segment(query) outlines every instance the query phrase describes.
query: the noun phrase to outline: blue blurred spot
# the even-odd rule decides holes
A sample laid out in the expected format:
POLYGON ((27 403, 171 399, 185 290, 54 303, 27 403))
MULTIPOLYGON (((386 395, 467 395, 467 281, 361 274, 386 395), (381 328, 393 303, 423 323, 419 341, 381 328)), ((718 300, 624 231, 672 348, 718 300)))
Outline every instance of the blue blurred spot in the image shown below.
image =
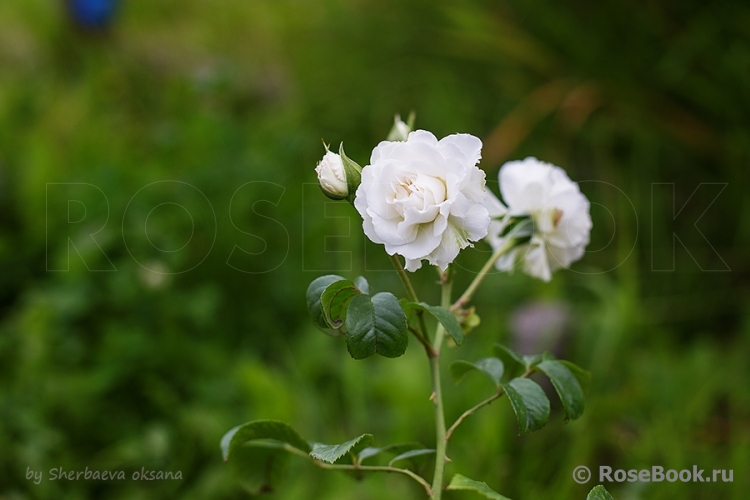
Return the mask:
POLYGON ((76 22, 83 28, 104 28, 110 23, 114 16, 118 0, 69 0, 69 5, 71 14, 76 22))

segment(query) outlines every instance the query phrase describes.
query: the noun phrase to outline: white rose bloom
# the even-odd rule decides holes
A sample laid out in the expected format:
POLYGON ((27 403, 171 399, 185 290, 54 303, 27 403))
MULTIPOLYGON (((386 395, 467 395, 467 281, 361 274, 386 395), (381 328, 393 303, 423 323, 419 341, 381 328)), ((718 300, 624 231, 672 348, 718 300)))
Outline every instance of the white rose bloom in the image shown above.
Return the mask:
POLYGON ((375 243, 384 244, 388 255, 400 254, 406 258, 406 270, 415 271, 421 267, 421 260, 425 259, 444 270, 456 257, 461 249, 486 236, 490 219, 488 211, 483 204, 487 197, 484 172, 476 166, 481 156, 481 140, 469 134, 453 134, 438 141, 432 133, 420 129, 409 134, 405 142, 383 141, 373 150, 369 164, 362 169, 362 181, 356 193, 354 205, 363 218, 364 233, 375 243))
POLYGON ((316 171, 320 185, 324 192, 332 198, 340 199, 345 198, 348 194, 348 188, 344 166, 341 156, 328 150, 316 167, 316 171))
POLYGON ((491 223, 487 239, 495 251, 506 243, 508 236, 500 235, 513 216, 532 216, 534 232, 528 243, 518 246, 497 260, 496 267, 506 272, 520 262, 524 271, 531 276, 547 281, 551 279, 552 272, 559 268, 568 267, 583 256, 592 225, 589 201, 581 192, 577 184, 573 182, 561 168, 530 157, 522 161, 512 161, 503 165, 499 174, 500 188, 502 196, 507 205, 507 210, 494 196, 496 209, 490 213, 493 217, 504 216, 502 220, 495 220, 491 223))

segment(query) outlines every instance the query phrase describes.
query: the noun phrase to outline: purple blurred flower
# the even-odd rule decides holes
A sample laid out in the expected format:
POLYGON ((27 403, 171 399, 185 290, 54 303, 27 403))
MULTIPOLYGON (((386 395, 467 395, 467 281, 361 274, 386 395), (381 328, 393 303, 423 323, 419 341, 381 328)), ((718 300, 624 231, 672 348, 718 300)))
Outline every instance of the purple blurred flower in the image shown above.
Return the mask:
POLYGON ((564 337, 570 322, 570 313, 566 304, 561 302, 533 302, 520 307, 513 312, 510 326, 513 349, 522 354, 536 354, 548 350, 557 356, 561 355, 564 344, 564 337))

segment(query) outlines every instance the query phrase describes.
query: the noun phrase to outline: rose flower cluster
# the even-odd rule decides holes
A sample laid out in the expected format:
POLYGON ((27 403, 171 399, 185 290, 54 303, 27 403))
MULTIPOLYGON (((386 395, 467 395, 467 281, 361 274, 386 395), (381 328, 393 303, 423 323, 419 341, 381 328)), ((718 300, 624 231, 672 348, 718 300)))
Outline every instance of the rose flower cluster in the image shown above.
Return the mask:
POLYGON ((425 260, 444 271, 461 250, 482 239, 486 240, 499 255, 494 265, 501 271, 511 271, 517 266, 530 275, 548 282, 556 269, 568 267, 583 256, 592 226, 589 201, 561 168, 532 157, 504 164, 498 173, 502 202, 486 187, 485 172, 477 166, 481 158, 482 140, 468 134, 453 134, 439 140, 430 132, 423 130, 410 131, 408 126, 397 118, 389 138, 401 139, 383 141, 374 148, 368 165, 361 167, 345 155, 342 148, 338 154, 328 150, 316 169, 321 188, 326 195, 334 199, 349 199, 362 217, 364 234, 372 241, 384 245, 387 254, 404 256, 406 270, 417 271, 425 260))

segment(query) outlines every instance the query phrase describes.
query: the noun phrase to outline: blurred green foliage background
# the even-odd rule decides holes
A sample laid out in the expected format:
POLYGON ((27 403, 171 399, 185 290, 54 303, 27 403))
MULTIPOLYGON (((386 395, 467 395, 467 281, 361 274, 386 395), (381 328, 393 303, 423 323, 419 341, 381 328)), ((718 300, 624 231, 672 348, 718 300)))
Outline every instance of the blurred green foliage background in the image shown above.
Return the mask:
MULTIPOLYGON (((402 292, 379 247, 363 241, 358 214, 344 203, 329 203, 316 188, 313 169, 327 143, 346 141, 347 153, 365 165, 370 149, 386 135, 395 113, 417 112, 417 124, 441 136, 460 131, 481 136, 490 187, 502 162, 531 155, 563 166, 592 201, 593 241, 584 260, 546 285, 519 274, 492 276, 475 300, 483 323, 449 359, 484 357, 495 341, 519 345, 519 316, 544 307, 557 309, 558 352, 593 372, 584 418, 564 425, 559 407, 543 431, 519 438, 508 404, 501 400, 467 422, 451 440, 449 469, 483 481, 514 500, 580 499, 589 491, 570 477, 577 467, 734 469, 734 483, 608 484, 617 499, 745 499, 750 485, 750 321, 747 247, 750 243, 750 199, 745 195, 750 159, 750 8, 745 2, 486 0, 451 2, 371 0, 222 0, 123 0, 111 28, 92 32, 75 27, 61 2, 8 0, 0 3, 0 499, 243 499, 255 486, 239 469, 221 462, 218 441, 228 428, 256 417, 287 420, 311 441, 338 442, 371 431, 379 445, 400 441, 434 442, 426 361, 415 341, 402 359, 352 361, 341 342, 316 332, 306 317, 304 294, 307 284, 320 274, 367 275, 375 289, 402 292), (52 467, 68 470, 181 470, 182 481, 50 481, 52 467), (45 472, 39 484, 28 478, 28 470, 45 472)), ((275 498, 353 499, 420 498, 421 491, 401 477, 375 476, 361 482, 296 461, 275 498)), ((473 379, 458 388, 446 379, 448 421, 492 391, 489 382, 473 379)), ((488 255, 483 243, 460 256, 459 291, 488 255)), ((424 297, 435 302, 434 272, 422 270, 415 277, 424 297)))

